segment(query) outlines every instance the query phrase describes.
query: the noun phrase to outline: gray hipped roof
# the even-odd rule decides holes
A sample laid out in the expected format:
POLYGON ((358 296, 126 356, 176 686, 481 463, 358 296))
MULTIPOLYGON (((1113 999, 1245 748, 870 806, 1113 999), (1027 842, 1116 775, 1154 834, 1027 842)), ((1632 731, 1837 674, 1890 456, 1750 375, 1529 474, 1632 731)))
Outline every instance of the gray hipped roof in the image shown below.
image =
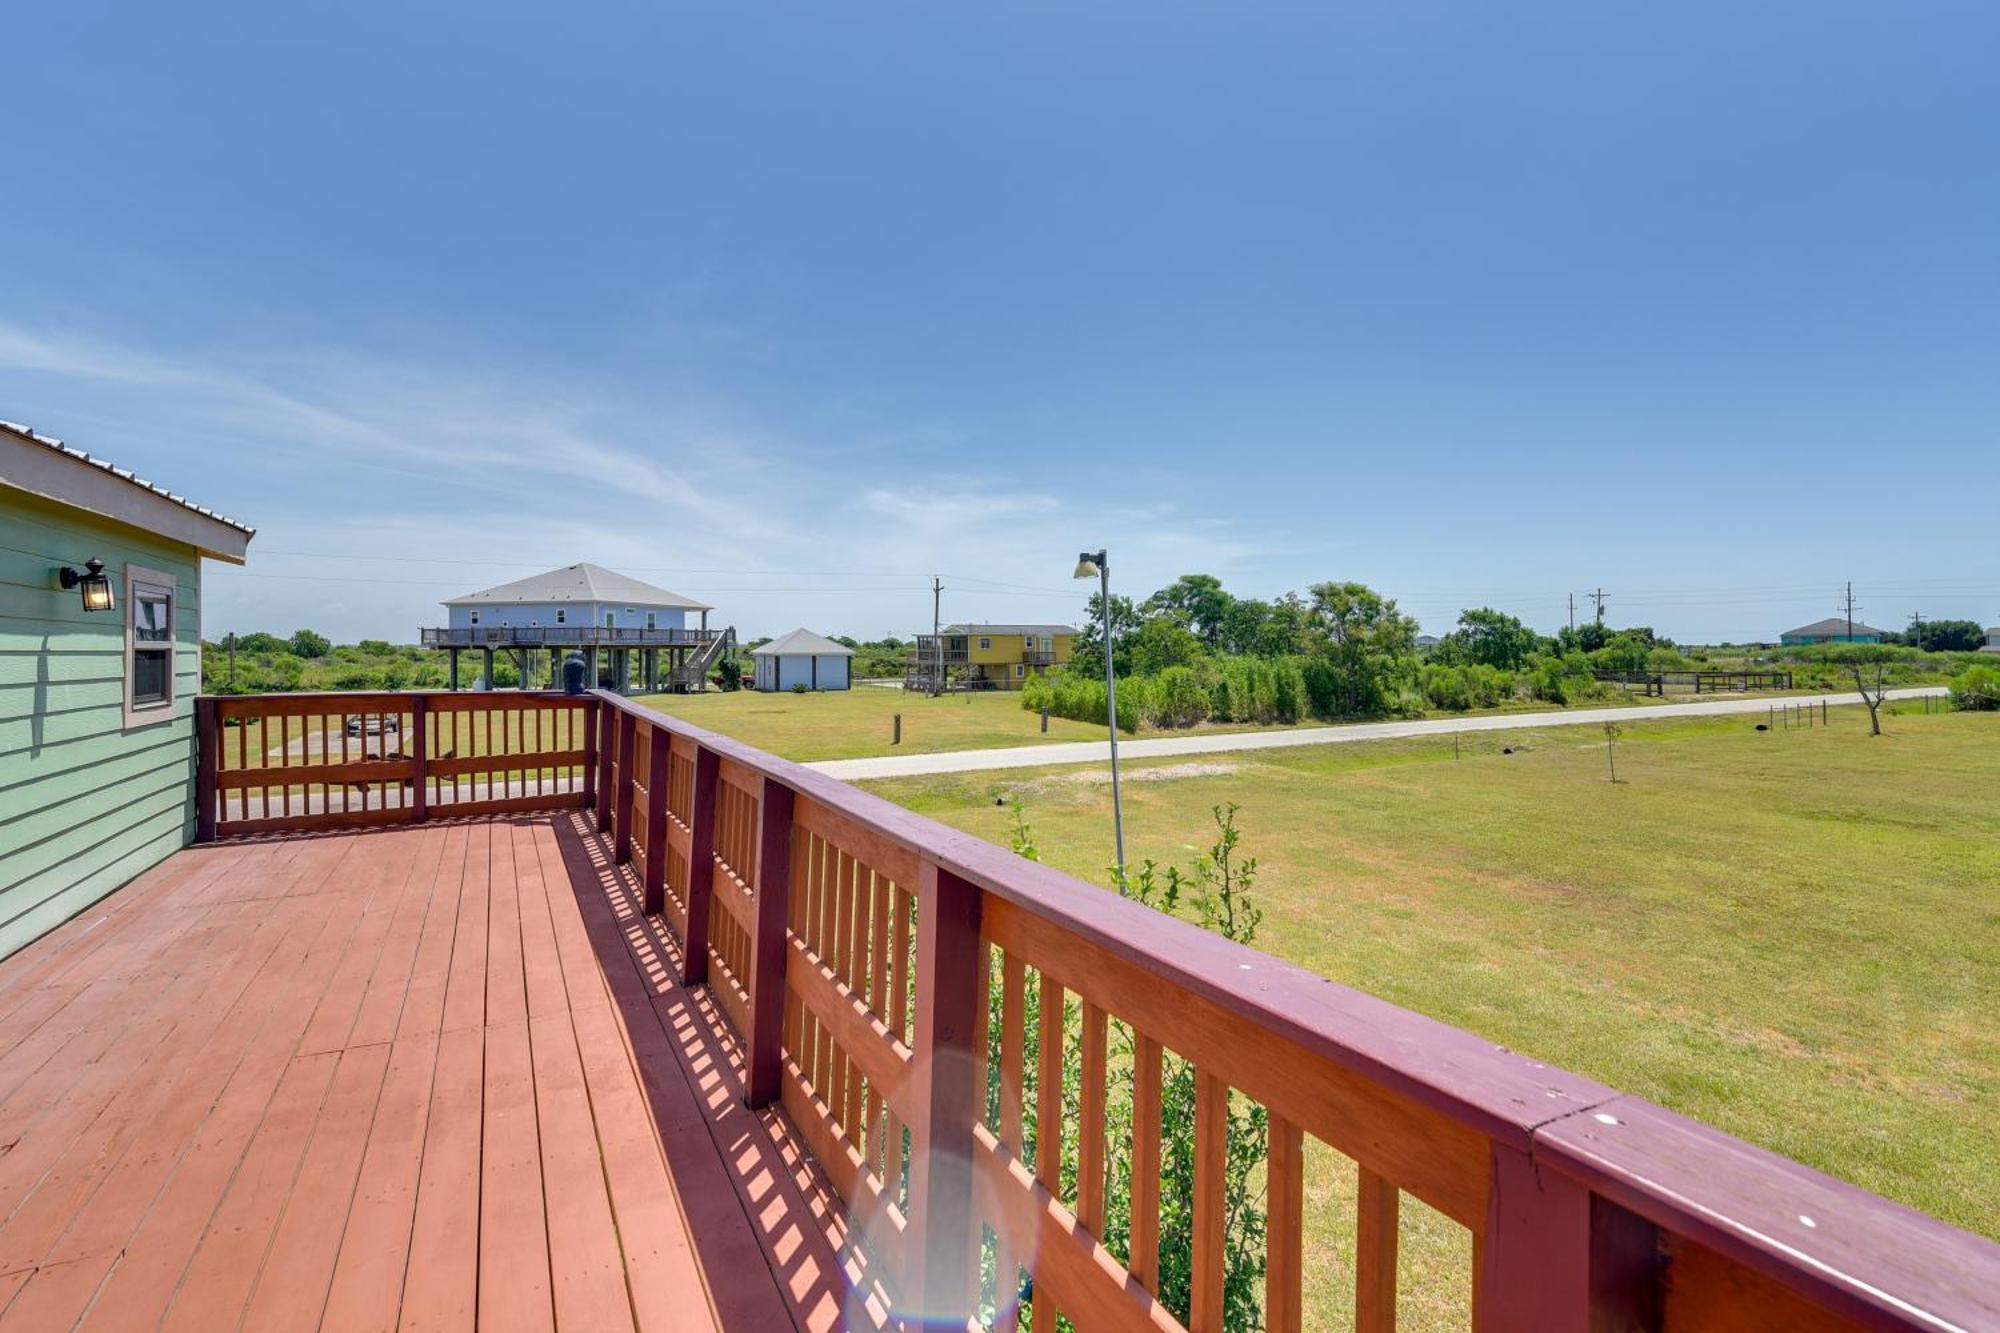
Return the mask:
POLYGON ((947 635, 994 634, 1011 635, 1015 634, 1056 636, 1061 635, 1075 635, 1079 632, 1074 626, 1057 624, 1028 624, 982 623, 978 624, 955 624, 947 626, 942 632, 947 635))
POLYGON ((830 655, 851 656, 853 650, 831 639, 802 628, 798 628, 754 649, 752 656, 807 655, 830 655))
MULTIPOLYGON (((1844 617, 1831 617, 1812 624, 1784 631, 1784 635, 1802 637, 1847 635, 1849 623, 1844 617)), ((1888 632, 1856 621, 1852 623, 1852 632, 1857 635, 1864 634, 1880 636, 1888 632)))
POLYGON ((594 602, 617 603, 638 607, 712 611, 708 605, 589 563, 580 563, 447 600, 443 605, 521 604, 567 602, 594 602))

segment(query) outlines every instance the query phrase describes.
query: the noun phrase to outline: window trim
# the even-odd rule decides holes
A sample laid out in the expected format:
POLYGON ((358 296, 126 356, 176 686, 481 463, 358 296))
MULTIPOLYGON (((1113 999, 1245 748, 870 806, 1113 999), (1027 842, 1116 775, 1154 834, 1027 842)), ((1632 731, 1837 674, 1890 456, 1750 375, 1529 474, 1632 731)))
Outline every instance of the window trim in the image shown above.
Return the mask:
POLYGON ((555 613, 555 623, 558 625, 566 624, 566 608, 556 608, 555 613))
POLYGON ((125 568, 125 586, 123 686, 123 727, 128 730, 174 720, 177 702, 179 587, 174 574, 129 562, 125 568), (166 643, 141 645, 135 632, 140 590, 166 596, 166 643), (136 655, 141 652, 160 654, 166 658, 165 698, 141 704, 134 701, 136 655))
POLYGON ((979 648, 983 651, 990 651, 992 648, 992 640, 990 636, 981 636, 979 639, 979 648))
POLYGON ((480 611, 476 608, 469 609, 469 627, 477 627, 480 625, 480 611))

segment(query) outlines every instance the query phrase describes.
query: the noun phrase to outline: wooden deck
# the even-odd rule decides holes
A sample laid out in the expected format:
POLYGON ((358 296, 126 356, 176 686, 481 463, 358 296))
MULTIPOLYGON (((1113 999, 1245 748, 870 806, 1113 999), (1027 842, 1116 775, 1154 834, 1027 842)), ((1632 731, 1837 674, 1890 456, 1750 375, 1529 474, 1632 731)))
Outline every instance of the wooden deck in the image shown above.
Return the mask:
POLYGON ((877 1323, 882 1305, 852 1290, 837 1203, 779 1112, 742 1109, 738 1051, 704 995, 680 990, 672 940, 638 913, 635 888, 577 811, 191 848, 0 966, 0 1329, 538 1329, 832 1328, 877 1323))

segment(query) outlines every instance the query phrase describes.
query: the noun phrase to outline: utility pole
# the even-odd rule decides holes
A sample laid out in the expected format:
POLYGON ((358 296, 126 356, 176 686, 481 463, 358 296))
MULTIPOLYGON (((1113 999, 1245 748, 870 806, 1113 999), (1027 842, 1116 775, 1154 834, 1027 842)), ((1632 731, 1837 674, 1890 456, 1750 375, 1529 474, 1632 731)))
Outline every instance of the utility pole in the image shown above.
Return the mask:
POLYGON ((1573 633, 1575 629, 1575 596, 1573 592, 1568 595, 1568 621, 1570 630, 1573 633))
POLYGON ((934 632, 933 637, 936 660, 932 694, 934 698, 941 696, 944 674, 944 654, 941 633, 941 578, 934 577, 933 585, 934 601, 934 632))
POLYGON ((1852 584, 1850 580, 1846 584, 1846 591, 1844 604, 1847 630, 1846 641, 1852 644, 1854 633, 1854 614, 1855 608, 1852 584))
POLYGON ((1921 612, 1913 612, 1913 629, 1911 646, 1921 650, 1923 646, 1921 636, 1922 623, 1921 612))
POLYGON ((1604 608, 1608 595, 1601 587, 1586 595, 1595 603, 1595 615, 1596 623, 1601 626, 1604 620, 1604 608))
POLYGON ((226 637, 226 643, 228 655, 228 680, 232 693, 235 685, 235 670, 236 634, 232 632, 226 637))

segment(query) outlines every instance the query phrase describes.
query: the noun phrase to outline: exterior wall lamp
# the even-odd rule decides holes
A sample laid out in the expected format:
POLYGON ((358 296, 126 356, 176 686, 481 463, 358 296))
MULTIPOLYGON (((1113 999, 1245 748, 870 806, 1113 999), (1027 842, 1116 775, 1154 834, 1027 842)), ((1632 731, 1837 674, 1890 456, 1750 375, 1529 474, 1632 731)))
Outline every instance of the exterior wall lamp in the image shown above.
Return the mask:
POLYGON ((86 561, 82 571, 66 565, 59 570, 59 581, 64 590, 80 588, 83 607, 88 612, 103 612, 115 609, 115 602, 110 580, 104 572, 104 565, 100 559, 94 557, 86 561))

